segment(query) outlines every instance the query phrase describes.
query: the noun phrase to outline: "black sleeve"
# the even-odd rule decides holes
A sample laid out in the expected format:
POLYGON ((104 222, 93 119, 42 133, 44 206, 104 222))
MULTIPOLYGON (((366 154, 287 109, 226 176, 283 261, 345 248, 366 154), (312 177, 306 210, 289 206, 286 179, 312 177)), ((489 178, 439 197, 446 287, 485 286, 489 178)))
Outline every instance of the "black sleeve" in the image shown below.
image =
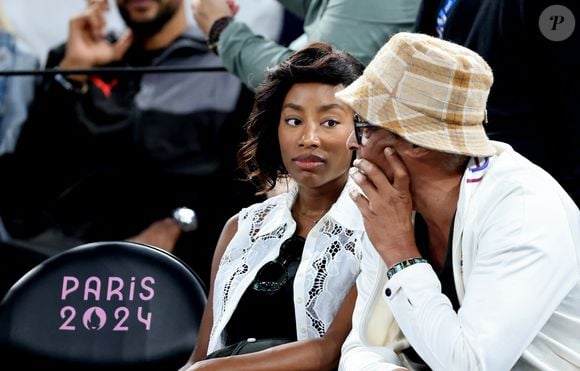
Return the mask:
POLYGON ((442 4, 442 0, 423 0, 420 5, 416 18, 414 28, 414 32, 422 33, 427 34, 432 36, 436 36, 436 19, 438 10, 442 4))

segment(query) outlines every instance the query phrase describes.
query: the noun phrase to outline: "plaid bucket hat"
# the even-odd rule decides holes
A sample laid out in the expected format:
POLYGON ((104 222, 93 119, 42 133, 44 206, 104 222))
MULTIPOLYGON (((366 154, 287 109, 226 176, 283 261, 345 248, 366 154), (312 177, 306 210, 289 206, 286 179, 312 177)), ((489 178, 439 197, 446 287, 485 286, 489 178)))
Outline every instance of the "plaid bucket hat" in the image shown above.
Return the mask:
POLYGON ((336 94, 337 98, 343 100, 367 121, 397 134, 410 142, 423 147, 444 152, 462 154, 472 156, 490 156, 496 152, 483 128, 483 122, 486 118, 486 103, 493 80, 493 75, 490 67, 478 54, 462 46, 423 34, 402 32, 393 36, 379 51, 360 77, 346 88, 336 94))

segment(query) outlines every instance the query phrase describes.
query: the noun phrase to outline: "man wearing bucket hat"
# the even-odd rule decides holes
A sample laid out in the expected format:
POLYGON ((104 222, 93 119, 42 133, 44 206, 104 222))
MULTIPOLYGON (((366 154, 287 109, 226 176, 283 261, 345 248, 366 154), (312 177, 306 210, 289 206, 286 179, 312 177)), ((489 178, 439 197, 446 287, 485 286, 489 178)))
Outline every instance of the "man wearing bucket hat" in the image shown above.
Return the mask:
POLYGON ((340 368, 344 370, 390 370, 404 366, 411 369, 454 370, 578 370, 580 366, 580 212, 570 197, 550 175, 514 151, 508 144, 489 140, 484 129, 487 99, 493 80, 492 70, 481 57, 467 48, 423 34, 398 33, 381 49, 360 78, 337 95, 358 113, 355 130, 346 144, 358 154, 351 175, 362 191, 350 193, 363 215, 368 241, 362 272, 357 281, 358 297, 353 319, 353 329, 343 346, 340 368))

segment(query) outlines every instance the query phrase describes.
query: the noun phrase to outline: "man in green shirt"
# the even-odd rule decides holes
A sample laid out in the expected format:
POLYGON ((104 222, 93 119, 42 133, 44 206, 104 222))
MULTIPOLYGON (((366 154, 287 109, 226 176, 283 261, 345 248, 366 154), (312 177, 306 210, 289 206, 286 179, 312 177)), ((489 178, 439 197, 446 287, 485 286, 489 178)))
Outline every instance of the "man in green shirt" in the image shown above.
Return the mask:
POLYGON ((323 41, 351 54, 357 58, 364 64, 368 64, 378 50, 397 32, 409 30, 413 27, 420 0, 279 0, 287 9, 304 20, 304 33, 287 47, 280 45, 273 41, 265 39, 251 31, 247 25, 234 19, 238 6, 234 0, 193 0, 192 7, 194 18, 203 32, 207 35, 209 47, 221 56, 224 66, 253 90, 261 81, 267 68, 277 64, 285 59, 296 50, 313 41, 323 41))

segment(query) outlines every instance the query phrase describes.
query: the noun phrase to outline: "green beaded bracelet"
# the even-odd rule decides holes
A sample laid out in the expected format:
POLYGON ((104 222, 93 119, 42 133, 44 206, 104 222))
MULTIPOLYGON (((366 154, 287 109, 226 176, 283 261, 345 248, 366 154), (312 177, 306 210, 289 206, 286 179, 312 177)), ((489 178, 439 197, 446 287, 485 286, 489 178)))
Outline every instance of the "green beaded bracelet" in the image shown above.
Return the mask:
POLYGON ((420 263, 428 263, 427 259, 421 258, 411 258, 413 259, 408 259, 395 264, 387 270, 387 278, 390 279, 396 273, 412 265, 420 263))

